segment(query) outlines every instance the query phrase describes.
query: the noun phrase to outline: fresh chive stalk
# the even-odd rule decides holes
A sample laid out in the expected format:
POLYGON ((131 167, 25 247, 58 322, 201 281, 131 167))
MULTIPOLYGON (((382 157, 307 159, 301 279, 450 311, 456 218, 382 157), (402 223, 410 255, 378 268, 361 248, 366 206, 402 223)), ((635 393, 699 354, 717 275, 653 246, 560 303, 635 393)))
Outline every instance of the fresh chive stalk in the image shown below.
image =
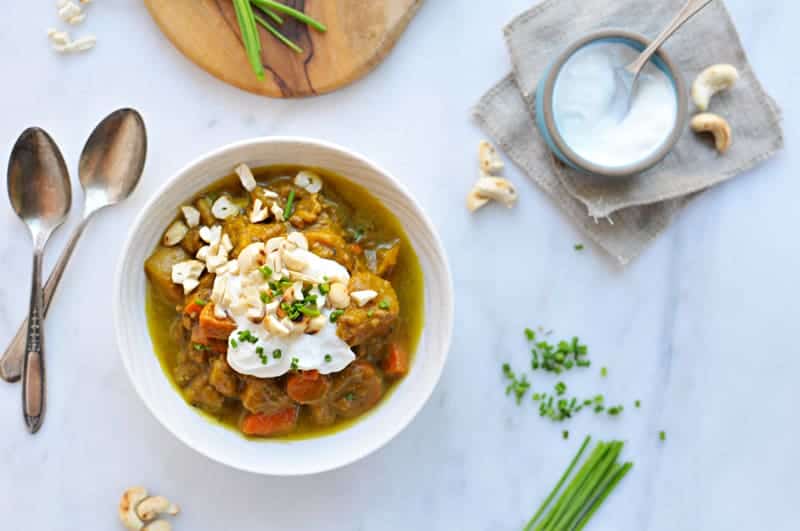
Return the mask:
POLYGON ((577 453, 573 458, 568 467, 562 475, 554 488, 550 493, 524 528, 523 531, 530 531, 535 523, 545 510, 561 488, 563 484, 571 473, 591 440, 590 436, 587 435, 577 453))
POLYGON ((288 47, 297 53, 303 53, 303 50, 299 46, 284 35, 279 31, 268 21, 259 15, 255 15, 255 19, 257 23, 258 23, 268 31, 280 41, 288 47))
POLYGON ((260 55, 261 49, 261 44, 257 29, 255 25, 255 19, 252 7, 249 0, 233 0, 233 3, 248 59, 258 79, 264 79, 265 75, 263 66, 260 55))
POLYGON ((273 0, 249 0, 254 4, 262 8, 283 13, 292 17, 308 25, 321 32, 326 32, 327 28, 324 24, 316 20, 302 12, 273 0))
POLYGON ((552 531, 575 530, 583 529, 594 514, 622 479, 632 467, 632 463, 618 463, 617 460, 625 444, 619 441, 598 442, 586 460, 561 493, 561 488, 570 476, 590 441, 588 435, 574 458, 553 489, 522 531, 552 531), (559 495, 552 508, 549 504, 559 495))

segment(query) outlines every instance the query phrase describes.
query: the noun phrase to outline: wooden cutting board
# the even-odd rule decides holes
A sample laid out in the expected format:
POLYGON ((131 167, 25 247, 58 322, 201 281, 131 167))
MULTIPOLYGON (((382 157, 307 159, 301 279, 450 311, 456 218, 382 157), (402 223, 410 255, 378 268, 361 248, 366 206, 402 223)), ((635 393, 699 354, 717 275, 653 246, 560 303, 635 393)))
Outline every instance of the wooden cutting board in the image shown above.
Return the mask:
POLYGON ((157 24, 178 49, 199 66, 221 80, 248 91, 272 97, 305 97, 330 92, 349 84, 367 74, 387 56, 424 0, 281 0, 286 4, 304 12, 327 25, 328 32, 320 33, 286 16, 281 30, 305 51, 301 54, 293 52, 260 27, 266 77, 263 81, 256 78, 246 58, 231 0, 145 0, 146 5, 157 24))

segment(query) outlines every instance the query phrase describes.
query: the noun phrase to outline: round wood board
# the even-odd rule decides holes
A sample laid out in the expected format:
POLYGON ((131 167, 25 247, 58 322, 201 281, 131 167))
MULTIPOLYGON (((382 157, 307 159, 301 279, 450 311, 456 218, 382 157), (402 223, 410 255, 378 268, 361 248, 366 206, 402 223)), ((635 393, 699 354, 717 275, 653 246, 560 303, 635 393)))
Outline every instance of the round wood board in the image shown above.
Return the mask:
POLYGON ((262 59, 266 72, 265 80, 258 80, 246 59, 232 0, 145 0, 145 4, 162 31, 181 52, 202 68, 225 82, 254 93, 281 98, 312 96, 333 91, 349 84, 367 74, 387 56, 424 0, 281 0, 286 4, 304 12, 327 25, 328 32, 320 33, 286 16, 280 30, 304 50, 302 54, 293 52, 261 27, 262 59))

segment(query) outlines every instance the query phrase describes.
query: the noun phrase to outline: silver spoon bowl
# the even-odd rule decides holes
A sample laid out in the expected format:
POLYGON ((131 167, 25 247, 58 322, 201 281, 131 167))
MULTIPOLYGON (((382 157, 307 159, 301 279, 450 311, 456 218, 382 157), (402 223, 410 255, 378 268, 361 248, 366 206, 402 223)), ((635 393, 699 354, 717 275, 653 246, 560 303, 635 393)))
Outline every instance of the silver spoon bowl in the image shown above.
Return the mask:
POLYGON ((29 228, 33 242, 32 284, 23 366, 23 412, 26 425, 31 433, 37 433, 43 421, 45 408, 44 323, 44 302, 41 275, 43 252, 49 237, 65 220, 71 206, 71 191, 68 173, 62 155, 52 138, 42 129, 31 128, 24 131, 13 148, 9 164, 7 185, 10 202, 17 215, 29 228))
MULTIPOLYGON (((66 246, 58 260, 44 288, 43 310, 46 314, 55 291, 76 246, 92 216, 104 208, 115 204, 127 198, 137 185, 143 170, 147 148, 146 130, 141 115, 133 109, 120 109, 109 115, 94 129, 83 150, 79 166, 79 175, 85 198, 81 222, 74 230, 66 246)), ((0 360, 0 377, 9 382, 17 381, 21 378, 25 349, 27 323, 23 322, 0 360)))

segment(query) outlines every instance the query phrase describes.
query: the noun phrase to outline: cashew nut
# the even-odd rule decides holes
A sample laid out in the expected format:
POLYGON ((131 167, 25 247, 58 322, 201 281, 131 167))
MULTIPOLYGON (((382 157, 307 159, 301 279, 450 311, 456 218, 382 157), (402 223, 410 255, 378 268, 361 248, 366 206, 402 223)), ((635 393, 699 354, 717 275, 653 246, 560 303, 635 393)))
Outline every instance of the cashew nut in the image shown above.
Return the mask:
POLYGON ((692 130, 698 133, 710 133, 714 136, 716 149, 721 153, 725 153, 729 148, 732 142, 732 133, 729 123, 722 117, 712 113, 702 113, 693 117, 691 121, 691 126, 692 130))
POLYGON ((136 509, 139 503, 147 497, 147 490, 142 487, 134 487, 126 490, 123 494, 119 504, 119 518, 123 525, 130 531, 138 531, 142 530, 144 523, 136 513, 136 509))
POLYGON ((204 226, 200 228, 199 235, 202 240, 207 243, 212 245, 216 244, 220 241, 222 234, 222 227, 219 225, 215 225, 212 227, 208 227, 204 226))
POLYGON ((273 203, 271 210, 277 221, 282 221, 284 218, 284 212, 282 208, 276 203, 273 203))
POLYGON ((136 513, 142 521, 148 521, 153 520, 162 514, 176 515, 181 510, 178 506, 172 503, 163 496, 153 496, 146 498, 138 503, 136 509, 136 513))
POLYGON ((479 157, 481 169, 488 174, 492 174, 500 171, 504 168, 504 164, 493 145, 487 141, 484 140, 479 143, 479 157))
POLYGON ((252 209, 249 218, 252 223, 258 223, 264 221, 268 218, 270 213, 268 208, 263 204, 261 200, 257 198, 254 201, 252 209))
POLYGON ((326 324, 327 320, 327 317, 323 315, 320 315, 310 319, 305 329, 305 333, 310 334, 315 334, 322 330, 326 324))
POLYGON ((302 232, 297 231, 291 233, 286 237, 287 241, 292 243, 299 248, 305 250, 309 250, 308 241, 306 237, 302 232))
POLYGON ((488 199, 500 202, 509 208, 513 207, 517 200, 518 196, 516 191, 512 183, 506 179, 482 174, 473 188, 473 192, 482 198, 488 199))
POLYGON ((177 245, 182 241, 188 232, 188 227, 181 220, 176 220, 168 227, 163 236, 162 242, 165 246, 170 247, 177 245))
POLYGON ((488 204, 489 200, 487 198, 480 196, 475 188, 472 188, 468 194, 467 199, 467 207, 471 212, 475 212, 487 204, 488 204))
POLYGON ((223 220, 238 214, 240 209, 228 196, 223 195, 214 202, 211 210, 215 218, 223 220))
POLYGON ((262 266, 266 260, 266 253, 264 244, 261 242, 256 242, 249 245, 242 250, 238 257, 239 269, 244 275, 262 266))
POLYGON ((235 172, 239 177, 240 181, 244 189, 248 192, 252 192, 256 188, 257 184, 252 172, 250 168, 245 164, 240 164, 235 168, 235 172))
POLYGON ((348 293, 346 285, 339 282, 337 282, 330 285, 330 289, 328 294, 327 299, 331 306, 336 309, 342 309, 348 307, 350 303, 350 297, 348 293))
POLYGON ((320 176, 313 172, 305 170, 298 173, 294 180, 294 184, 304 189, 310 193, 318 193, 322 187, 322 180, 320 176))
POLYGON ((733 66, 728 64, 717 64, 709 67, 699 74, 692 86, 692 99, 699 110, 704 111, 708 109, 710 101, 713 95, 720 91, 728 89, 734 85, 739 76, 737 69, 733 66))
POLYGON ((199 279, 206 266, 202 262, 195 260, 187 260, 173 265, 171 271, 171 279, 173 283, 182 285, 184 289, 184 293, 187 294, 194 290, 199 284, 199 279))
POLYGON ((359 291, 351 292, 350 296, 361 308, 378 296, 377 292, 373 290, 363 290, 359 291))
POLYGON ((187 224, 191 228, 198 226, 200 222, 200 212, 195 207, 191 206, 182 206, 181 209, 187 224))
POLYGON ((156 520, 145 527, 142 531, 172 531, 172 528, 168 521, 162 520, 156 520))

